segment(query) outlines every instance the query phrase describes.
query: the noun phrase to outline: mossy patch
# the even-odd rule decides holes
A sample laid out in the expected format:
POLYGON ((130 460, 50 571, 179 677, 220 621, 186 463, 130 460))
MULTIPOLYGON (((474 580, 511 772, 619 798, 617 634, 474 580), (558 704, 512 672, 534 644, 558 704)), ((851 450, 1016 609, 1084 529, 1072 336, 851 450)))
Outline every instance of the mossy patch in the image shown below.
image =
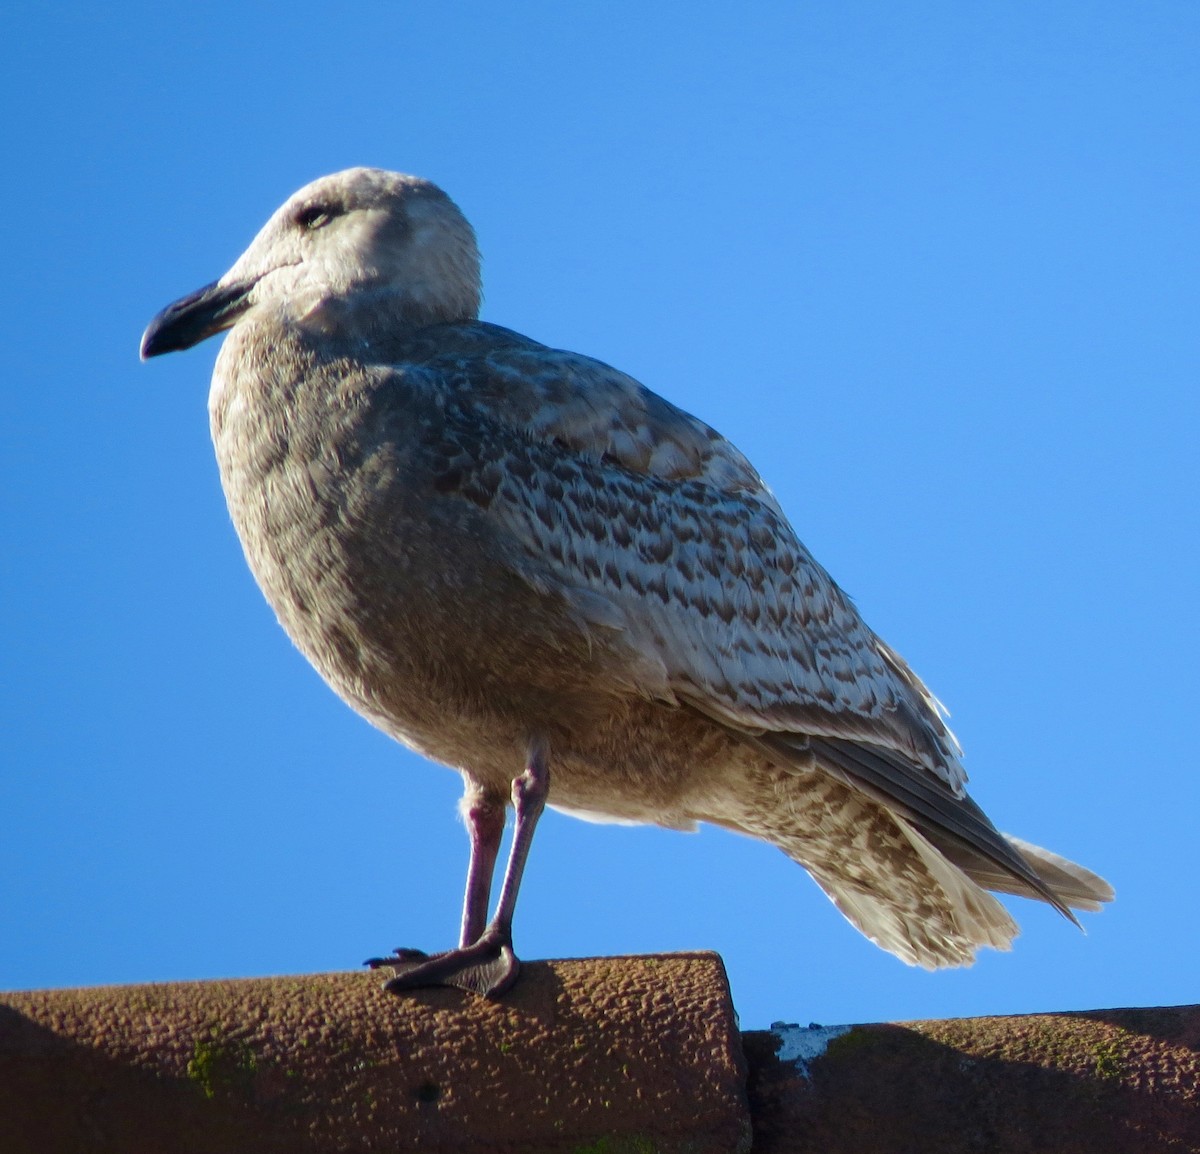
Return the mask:
POLYGON ((594 1142, 575 1147, 571 1154, 658 1154, 659 1146, 648 1137, 636 1136, 603 1137, 594 1142))
POLYGON ((187 1077, 198 1086, 206 1098, 231 1097, 249 1098, 258 1066, 257 1060, 248 1046, 239 1039, 222 1038, 215 1028, 207 1039, 199 1038, 194 1042, 193 1055, 187 1066, 187 1077))
POLYGON ((853 1055, 857 1055, 868 1049, 878 1048, 882 1045, 895 1046, 895 1037, 867 1028, 853 1028, 844 1033, 833 1037, 829 1040, 822 1058, 839 1062, 853 1055))
POLYGON ((1118 1080, 1122 1078, 1125 1070, 1125 1064, 1123 1056, 1118 1046, 1110 1039, 1097 1044, 1093 1049, 1094 1067, 1094 1073, 1099 1078, 1107 1080, 1118 1080))

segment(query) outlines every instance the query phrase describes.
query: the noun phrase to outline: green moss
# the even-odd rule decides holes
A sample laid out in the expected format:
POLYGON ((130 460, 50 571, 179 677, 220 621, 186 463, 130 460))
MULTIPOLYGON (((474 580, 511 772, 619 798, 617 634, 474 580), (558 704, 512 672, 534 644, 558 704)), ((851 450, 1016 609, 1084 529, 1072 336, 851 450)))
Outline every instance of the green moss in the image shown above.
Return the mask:
POLYGON ((1118 1047, 1112 1042, 1107 1040, 1098 1044, 1093 1048, 1094 1066, 1094 1073, 1098 1078, 1111 1080, 1120 1079, 1124 1072, 1124 1064, 1123 1057, 1118 1047))
POLYGON ((810 1064, 829 1061, 836 1064, 861 1061, 866 1053, 872 1051, 882 1051, 888 1054, 911 1051, 921 1051, 930 1047, 931 1041, 918 1032, 900 1027, 879 1028, 868 1026, 850 1028, 847 1032, 833 1036, 827 1041, 825 1050, 820 1056, 811 1060, 810 1064))
POLYGON ((651 1140, 642 1136, 630 1136, 628 1137, 603 1137, 592 1143, 575 1147, 571 1154, 658 1154, 658 1145, 651 1140))
POLYGON ((232 1095, 242 1097, 249 1095, 257 1069, 257 1062, 253 1053, 245 1043, 237 1039, 224 1039, 214 1030, 208 1039, 197 1039, 194 1044, 192 1057, 187 1064, 187 1077, 196 1084, 208 1099, 232 1095))

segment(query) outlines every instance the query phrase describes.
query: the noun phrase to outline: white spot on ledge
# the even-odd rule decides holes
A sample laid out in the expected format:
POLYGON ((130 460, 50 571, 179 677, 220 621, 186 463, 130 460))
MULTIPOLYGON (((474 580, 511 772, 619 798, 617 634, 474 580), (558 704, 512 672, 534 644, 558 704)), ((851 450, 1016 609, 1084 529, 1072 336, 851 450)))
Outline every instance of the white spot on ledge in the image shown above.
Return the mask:
POLYGON ((809 1063, 823 1055, 833 1040, 849 1032, 854 1027, 845 1025, 825 1027, 814 1024, 807 1027, 775 1021, 771 1026, 771 1032, 781 1039, 782 1044, 777 1055, 779 1060, 793 1062, 797 1068, 806 1078, 810 1077, 809 1063))

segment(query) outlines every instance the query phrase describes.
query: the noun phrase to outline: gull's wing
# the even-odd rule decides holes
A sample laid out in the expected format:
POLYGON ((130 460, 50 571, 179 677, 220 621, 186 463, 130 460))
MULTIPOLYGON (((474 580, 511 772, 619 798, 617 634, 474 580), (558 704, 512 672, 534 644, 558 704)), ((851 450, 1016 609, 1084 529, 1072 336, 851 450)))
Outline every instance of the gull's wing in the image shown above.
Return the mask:
POLYGON ((684 703, 739 733, 779 764, 822 769, 906 819, 970 875, 1009 877, 1020 892, 1043 898, 1071 918, 1068 908, 965 793, 966 776, 939 704, 901 658, 868 628, 849 599, 799 541, 772 494, 743 455, 714 430, 605 364, 543 346, 494 325, 441 326, 402 349, 407 388, 426 380, 440 415, 427 447, 437 462, 435 488, 481 507, 532 585, 564 596, 586 629, 614 631, 627 658, 620 683, 648 696, 684 703))
POLYGON ((851 602, 798 539, 774 498, 745 457, 716 431, 607 365, 579 355, 552 350, 495 325, 441 326, 403 348, 403 362, 427 365, 441 395, 446 479, 490 512, 523 547, 535 575, 585 600, 589 617, 606 620, 595 608, 598 598, 608 605, 607 621, 628 632, 632 647, 661 663, 671 695, 748 734, 812 735, 867 743, 895 753, 902 764, 961 796, 965 776, 936 701, 905 663, 866 626, 851 602))

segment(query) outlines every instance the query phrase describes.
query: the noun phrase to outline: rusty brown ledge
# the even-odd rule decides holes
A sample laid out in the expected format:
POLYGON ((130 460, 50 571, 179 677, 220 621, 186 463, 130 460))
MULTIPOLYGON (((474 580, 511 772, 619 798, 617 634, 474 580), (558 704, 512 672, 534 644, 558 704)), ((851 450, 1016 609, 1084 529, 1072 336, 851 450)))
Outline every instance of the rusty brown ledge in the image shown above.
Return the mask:
POLYGON ((365 973, 0 994, 0 1151, 207 1154, 348 1151, 511 1152, 515 1154, 715 1154, 752 1149, 756 1154, 902 1152, 926 1154, 1090 1154, 1200 1151, 1200 1006, 813 1029, 783 1026, 739 1035, 723 965, 714 953, 527 963, 520 984, 500 1003, 439 989, 393 999, 380 993, 378 976, 365 973))
POLYGON ((452 990, 419 991, 400 998, 381 993, 379 975, 360 973, 0 994, 0 1153, 127 1151, 133 1154, 222 1154, 336 1151, 524 1152, 614 1154, 681 1151, 715 1154, 749 1147, 743 1058, 723 965, 713 953, 525 963, 518 986, 497 1003, 452 990))
POLYGON ((744 1034, 756 1154, 887 1154, 1181 1154, 1200 1150, 1200 1005, 805 1029, 778 1024, 770 1031, 744 1034))

